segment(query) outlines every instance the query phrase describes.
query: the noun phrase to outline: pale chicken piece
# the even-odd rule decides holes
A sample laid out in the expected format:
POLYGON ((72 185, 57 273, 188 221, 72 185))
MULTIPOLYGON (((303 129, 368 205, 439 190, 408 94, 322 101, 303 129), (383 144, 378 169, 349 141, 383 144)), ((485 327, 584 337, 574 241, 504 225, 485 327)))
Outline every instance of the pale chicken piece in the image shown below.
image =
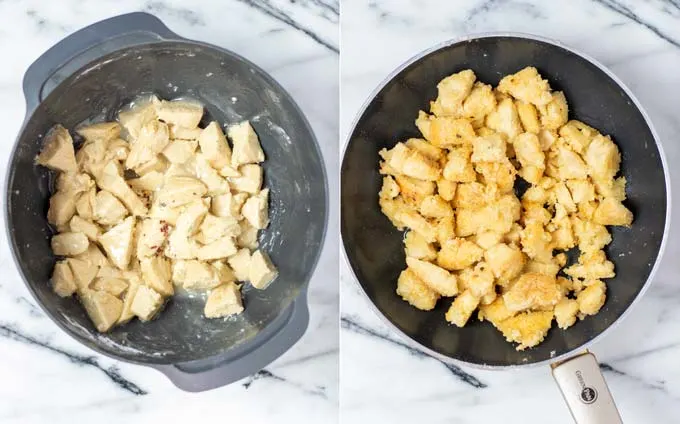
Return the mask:
POLYGON ((177 176, 168 178, 156 195, 156 200, 160 206, 172 208, 188 204, 197 200, 207 194, 207 187, 200 181, 194 178, 177 176))
POLYGON ((556 278, 552 276, 538 273, 525 273, 518 278, 503 295, 503 298, 506 306, 510 311, 515 312, 523 311, 528 309, 537 310, 552 309, 561 299, 563 295, 561 289, 556 282, 556 278))
POLYGON ((441 80, 437 86, 438 92, 438 96, 436 100, 430 103, 431 111, 434 115, 441 116, 461 116, 463 101, 467 98, 471 91, 476 80, 476 76, 472 70, 467 69, 451 75, 441 80))
POLYGON ((207 298, 204 309, 204 316, 207 318, 219 318, 238 314, 242 313, 244 309, 239 288, 234 282, 223 284, 211 290, 207 298))
POLYGON ((501 282, 508 282, 513 280, 521 273, 526 261, 525 255, 517 248, 504 243, 500 243, 484 252, 484 259, 496 278, 501 282))
POLYGON ((164 182, 164 175, 157 171, 152 171, 138 178, 126 180, 126 183, 134 190, 141 191, 154 192, 162 186, 164 182))
POLYGON ((568 250, 576 246, 577 242, 573 230, 572 223, 569 217, 567 216, 560 219, 553 219, 551 225, 555 227, 551 232, 552 244, 554 249, 563 250, 568 250))
POLYGON ((552 188, 549 192, 549 198, 548 203, 554 205, 561 205, 569 213, 573 213, 577 211, 577 207, 573 199, 569 190, 564 182, 557 182, 552 188))
POLYGON ((396 182, 392 176, 387 175, 383 177, 382 187, 379 193, 379 198, 393 199, 400 194, 400 190, 399 186, 396 182))
POLYGON ((136 248, 136 257, 141 260, 147 257, 156 255, 163 251, 168 235, 171 230, 169 224, 161 219, 153 218, 145 218, 140 222, 139 233, 136 248))
POLYGON ((129 283, 125 280, 119 278, 107 277, 97 277, 90 285, 91 290, 100 291, 106 292, 118 298, 128 289, 129 283))
POLYGON ((214 196, 211 207, 211 213, 219 217, 231 217, 238 220, 242 219, 242 208, 245 202, 249 197, 248 193, 226 193, 222 195, 214 196))
POLYGON ((498 233, 491 231, 485 231, 472 236, 472 241, 479 246, 485 251, 490 249, 503 241, 503 234, 498 233))
POLYGON ((248 279, 253 287, 260 290, 266 289, 275 279, 278 275, 278 271, 271 261, 268 255, 264 252, 260 250, 256 250, 252 255, 249 264, 248 279))
POLYGON ((570 120, 559 129, 559 134, 570 149, 579 154, 584 154, 594 137, 600 133, 595 129, 578 120, 570 120))
POLYGON ((459 145, 471 144, 476 136, 472 123, 467 118, 456 118, 449 116, 444 117, 430 117, 429 124, 428 135, 427 140, 435 146, 442 148, 446 148, 459 145))
POLYGON ((435 225, 436 235, 436 241, 441 245, 445 244, 447 241, 456 237, 454 217, 452 216, 440 219, 435 225))
POLYGON ((577 315, 579 311, 579 304, 577 300, 568 298, 564 298, 556 304, 554 309, 554 313, 558 328, 565 330, 573 325, 576 321, 577 315))
POLYGON ((434 242, 436 239, 436 227, 415 211, 401 210, 395 214, 395 220, 396 220, 412 230, 418 232, 423 238, 429 242, 434 242))
POLYGON ((51 240, 51 247, 54 254, 58 256, 74 256, 86 251, 89 245, 88 237, 83 232, 64 232, 60 234, 54 235, 51 240))
POLYGON ((440 295, 421 280, 416 275, 412 270, 408 268, 401 272, 397 281, 397 286, 396 293, 404 300, 416 308, 422 310, 431 310, 435 307, 440 295))
POLYGON ((604 225, 594 223, 594 222, 583 220, 572 216, 571 218, 573 231, 578 243, 579 248, 583 253, 587 253, 597 251, 603 248, 610 243, 612 239, 611 236, 604 225))
POLYGON ((415 275, 431 288, 443 296, 455 296, 458 292, 457 280, 455 275, 440 267, 428 262, 413 258, 406 257, 406 262, 408 266, 415 274, 415 275))
POLYGON ((98 175, 105 162, 106 155, 108 144, 108 142, 104 140, 99 139, 92 141, 86 142, 75 154, 76 161, 79 172, 84 172, 94 176, 98 175))
POLYGON ((511 75, 505 76, 499 83, 497 89, 502 93, 508 94, 519 100, 539 106, 549 104, 552 98, 548 81, 543 79, 535 67, 527 67, 511 75))
POLYGON ((469 183, 462 183, 458 185, 453 203, 454 207, 459 208, 479 209, 497 200, 498 198, 498 193, 494 190, 492 186, 486 186, 477 182, 473 182, 469 183))
POLYGON ((419 152, 427 157, 432 160, 439 162, 444 154, 444 150, 430 143, 425 140, 417 138, 409 138, 404 144, 411 149, 419 152))
POLYGON ((425 181, 401 175, 397 175, 395 179, 400 188, 401 197, 405 203, 406 203, 414 209, 417 209, 425 198, 435 193, 436 183, 431 181, 425 181))
POLYGON ((457 187, 457 183, 444 178, 440 178, 437 182, 437 192, 444 200, 448 201, 452 201, 455 196, 457 187))
POLYGON ((88 315, 95 327, 99 332, 107 332, 115 325, 121 315, 123 304, 121 300, 109 293, 101 291, 86 290, 80 294, 80 300, 84 307, 88 315))
POLYGON ((600 250, 595 252, 583 253, 578 257, 578 264, 574 264, 563 271, 569 276, 576 279, 597 280, 595 279, 611 278, 615 277, 614 264, 606 258, 604 251, 600 250))
POLYGON ((497 327, 500 323, 514 315, 514 313, 507 309, 502 296, 498 296, 495 300, 488 304, 483 304, 479 306, 479 311, 478 316, 480 321, 487 320, 497 327))
POLYGON ((506 152, 507 144, 505 140, 501 134, 494 134, 484 137, 476 137, 473 143, 473 152, 470 159, 472 163, 483 162, 503 162, 507 160, 506 152))
POLYGON ((418 151, 408 147, 403 143, 397 143, 393 149, 389 151, 389 159, 387 162, 390 167, 400 174, 422 180, 431 181, 436 181, 439 177, 441 171, 439 163, 418 151))
POLYGON ((397 218, 401 213, 407 211, 416 212, 414 208, 410 205, 406 204, 402 197, 397 197, 393 199, 379 198, 379 205, 383 214, 384 214, 399 231, 403 230, 406 225, 397 218))
POLYGON ((475 82, 470 93, 464 101, 462 108, 462 115, 474 120, 482 120, 487 115, 495 109, 497 102, 491 86, 480 82, 475 82))
POLYGON ((522 126, 526 132, 531 133, 538 134, 541 129, 541 124, 539 120, 537 108, 533 104, 520 101, 515 102, 517 110, 518 115, 520 119, 522 126))
POLYGON ((533 312, 527 312, 521 313, 500 322, 496 326, 503 334, 507 341, 520 344, 515 348, 519 351, 535 346, 543 341, 547 333, 551 329, 552 321, 554 316, 552 311, 537 311, 533 312))
POLYGON ((229 237, 223 237, 223 238, 205 245, 198 246, 195 251, 195 257, 200 260, 208 261, 226 258, 235 254, 238 250, 233 238, 229 237))
POLYGON ((168 124, 170 139, 175 140, 190 141, 197 144, 196 139, 200 136, 202 129, 197 127, 190 128, 168 124))
POLYGON ((548 202, 549 194, 547 190, 539 186, 535 186, 531 185, 525 192, 522 197, 522 203, 529 203, 544 204, 548 202))
POLYGON ((531 222, 541 223, 539 224, 544 225, 549 223, 551 219, 552 215, 541 203, 537 203, 524 201, 522 204, 523 208, 522 221, 525 225, 531 222))
POLYGON ((612 198, 604 198, 599 204, 593 215, 593 222, 597 224, 615 226, 621 226, 630 227, 633 220, 633 213, 628 209, 619 201, 612 198))
POLYGON ((208 206, 204 201, 199 199, 187 205, 183 212, 178 216, 175 228, 168 238, 167 248, 165 252, 166 256, 175 259, 192 259, 196 257, 198 245, 195 241, 188 238, 198 231, 199 228, 208 212, 208 206))
POLYGON ((177 101, 155 100, 155 106, 158 118, 168 124, 178 127, 193 129, 197 127, 203 115, 203 106, 196 103, 181 101, 177 101))
POLYGON ((237 237, 237 244, 242 247, 246 247, 250 249, 256 249, 258 246, 258 229, 254 227, 246 220, 243 220, 239 222, 241 229, 240 233, 237 237))
POLYGON ((73 141, 68 131, 62 125, 56 124, 47 134, 42 148, 40 153, 36 159, 37 163, 41 165, 57 171, 66 172, 77 172, 78 168, 75 157, 73 141))
POLYGON ((83 173, 65 172, 61 172, 57 178, 56 183, 56 190, 58 191, 70 193, 74 195, 88 191, 94 186, 94 182, 88 174, 83 173))
POLYGON ((80 127, 76 129, 76 132, 86 140, 93 140, 102 139, 107 141, 115 139, 119 137, 121 132, 121 125, 117 122, 100 122, 102 123, 97 123, 80 127))
POLYGON ((476 265, 462 270, 458 276, 459 289, 470 292, 476 297, 480 298, 495 292, 494 287, 495 278, 489 266, 484 262, 480 262, 476 265))
POLYGON ((198 143, 195 139, 188 140, 180 139, 175 139, 168 144, 161 152, 168 160, 170 163, 183 164, 187 162, 190 158, 194 156, 198 143))
POLYGON ((101 251, 97 244, 90 242, 88 248, 84 252, 74 256, 74 258, 84 261, 91 265, 98 267, 107 267, 110 265, 109 261, 105 255, 101 251))
POLYGON ((49 202, 49 208, 47 214, 47 219, 50 224, 60 227, 69 222, 76 212, 76 200, 77 198, 75 194, 70 192, 59 191, 50 197, 49 202))
POLYGON ((627 199, 625 188, 627 182, 625 176, 620 177, 612 180, 613 179, 604 180, 594 179, 593 182, 595 189, 598 195, 604 198, 611 198, 617 201, 621 202, 627 199))
POLYGON ((236 280, 233 270, 227 265, 225 261, 219 260, 220 261, 215 261, 211 263, 211 264, 216 271, 220 283, 228 283, 235 282, 236 280))
POLYGON ((244 281, 248 280, 249 276, 249 270, 250 266, 251 258, 250 250, 246 248, 242 248, 234 255, 228 258, 227 261, 229 265, 232 269, 234 273, 236 280, 240 281, 244 281))
POLYGON ((544 152, 548 150, 554 145, 558 138, 557 132, 551 130, 541 129, 538 133, 538 137, 541 148, 544 152))
POLYGON ((152 160, 165 149, 169 142, 169 133, 167 125, 165 123, 154 120, 143 125, 136 140, 131 145, 130 151, 126 159, 125 164, 126 168, 130 169, 134 169, 152 160))
POLYGON ((226 193, 230 191, 230 187, 228 181, 219 174, 215 169, 211 167, 206 157, 200 153, 193 157, 193 163, 196 177, 202 182, 204 183, 207 189, 207 195, 212 196, 226 193))
POLYGON ((476 232, 486 230, 501 233, 506 233, 510 231, 513 225, 520 217, 521 206, 519 201, 513 193, 509 193, 501 196, 497 201, 490 203, 483 208, 477 211, 476 221, 478 227, 476 232))
POLYGON ((541 171, 537 178, 526 179, 530 182, 536 184, 542 176, 542 172, 545 168, 545 155, 542 150, 537 136, 535 134, 526 132, 519 135, 513 140, 513 144, 517 159, 523 167, 534 167, 540 169, 541 171))
POLYGON ((252 194, 258 193, 261 189, 263 178, 263 171, 260 165, 253 164, 246 164, 239 168, 241 176, 229 178, 230 186, 235 190, 252 194))
POLYGON ((225 136, 220 126, 217 122, 213 121, 201 132, 198 141, 202 152, 206 157, 211 165, 216 169, 221 169, 227 166, 231 166, 232 153, 225 136))
POLYGON ((541 124, 543 128, 550 130, 557 130, 568 122, 568 105, 564 93, 560 91, 561 92, 553 92, 551 101, 544 106, 539 107, 541 118, 541 124))
POLYGON ((508 193, 513 190, 517 172, 513 164, 507 159, 499 162, 479 162, 475 164, 475 171, 480 174, 482 183, 488 186, 495 185, 500 193, 508 193))
POLYGON ((60 297, 71 297, 77 288, 72 271, 67 261, 58 261, 54 267, 51 279, 53 291, 60 297))
MULTIPOLYGON (((140 285, 137 290, 130 306, 130 311, 142 321, 144 322, 149 321, 155 317, 163 306, 163 297, 151 287, 144 285, 140 285)), ((122 304, 121 306, 121 313, 122 311, 122 304)))
MULTIPOLYGON (((438 195, 433 195, 425 198, 420 204, 419 211, 422 216, 428 218, 441 218, 453 216, 453 211, 451 204, 438 195)), ((245 211, 245 204, 244 209, 245 211)))
POLYGON ((180 285, 188 290, 206 290, 214 288, 222 284, 220 275, 215 267, 206 262, 195 260, 179 260, 174 263, 172 269, 172 280, 176 285, 180 285))
POLYGON ((510 140, 514 139, 518 135, 523 132, 522 125, 515 105, 512 99, 508 98, 500 102, 495 110, 488 114, 485 121, 486 126, 491 129, 503 134, 510 140))
POLYGON ((161 205, 157 198, 156 198, 152 204, 149 211, 148 216, 149 218, 153 218, 165 221, 170 225, 175 225, 178 218, 184 207, 182 206, 172 208, 166 205, 162 206, 161 205))
POLYGON ((531 258, 543 262, 549 262, 552 257, 552 238, 549 232, 546 231, 543 225, 540 222, 533 221, 526 223, 525 227, 520 234, 520 243, 522 247, 522 251, 526 253, 531 258))
POLYGON ((455 298, 451 306, 445 314, 445 320, 459 327, 464 327, 474 311, 479 304, 480 298, 471 293, 469 290, 465 290, 455 298))
POLYGON ((460 238, 448 239, 442 246, 437 255, 437 265, 451 271, 464 269, 474 264, 483 258, 484 251, 473 242, 460 238))
POLYGON ((224 237, 237 237, 242 232, 238 220, 230 216, 224 217, 219 217, 208 213, 205 217, 199 228, 199 232, 195 236, 196 239, 203 244, 208 244, 216 241, 224 237))
POLYGON ((160 155, 156 155, 149 161, 134 168, 134 172, 139 176, 144 176, 149 173, 154 171, 159 172, 166 172, 168 169, 168 162, 160 155))
POLYGON ((517 246, 519 245, 521 238, 521 232, 523 228, 517 223, 513 223, 509 231, 503 235, 503 242, 517 246))
POLYGON ((131 309, 131 307, 138 289, 143 285, 140 272, 138 271, 126 271, 125 276, 129 284, 128 288, 123 297, 123 305, 120 317, 116 323, 116 325, 121 325, 127 323, 135 316, 131 309))
POLYGON ((455 232, 457 236, 462 237, 470 236, 485 230, 478 209, 464 208, 458 208, 456 211, 456 223, 455 232))
POLYGON ((128 110, 120 112, 118 115, 118 120, 129 136, 129 141, 137 139, 142 127, 149 122, 157 119, 157 114, 155 104, 159 101, 154 95, 152 98, 146 101, 140 103, 136 106, 128 110))
POLYGON ((414 231, 409 231, 404 239, 405 251, 406 256, 428 261, 432 261, 436 259, 437 255, 437 251, 434 247, 433 244, 424 239, 420 234, 414 231))
POLYGON ((134 217, 128 217, 124 220, 116 225, 100 236, 99 241, 102 247, 105 251, 108 257, 115 266, 122 270, 127 269, 132 255, 134 234, 136 221, 134 217))
POLYGON ((593 139, 585 153, 584 158, 590 170, 590 175, 595 179, 605 180, 613 178, 619 170, 621 158, 618 148, 609 136, 596 135, 593 139))
POLYGON ((421 133, 425 139, 430 140, 430 127, 432 116, 421 110, 418 113, 417 119, 415 120, 415 124, 418 129, 421 133))
POLYGON ((116 138, 108 142, 107 150, 104 156, 104 163, 113 160, 123 163, 126 160, 129 154, 130 146, 128 142, 120 138, 116 138))
POLYGON ((68 258, 67 261, 73 275, 73 278, 76 284, 78 294, 85 293, 90 288, 90 284, 94 281, 99 271, 99 266, 83 259, 73 258, 68 258))
POLYGON ((565 147, 558 147, 555 151, 550 153, 549 156, 551 162, 557 169, 559 179, 565 180, 570 179, 583 179, 587 178, 589 172, 589 168, 583 160, 580 155, 565 147))
POLYGON ((578 214, 572 215, 586 221, 592 221, 593 216, 595 211, 599 205, 599 202, 595 200, 596 201, 584 202, 578 205, 578 214))
POLYGON ((585 179, 571 179, 566 181, 566 185, 570 192, 572 199, 574 203, 578 204, 591 201, 595 199, 595 186, 589 180, 585 179))
POLYGON ((69 227, 71 232, 80 232, 85 234, 90 241, 97 242, 100 234, 100 228, 95 224, 76 215, 71 218, 69 222, 69 227))
POLYGON ((586 281, 587 287, 579 293, 576 300, 578 303, 579 312, 584 315, 594 315, 598 313, 604 304, 606 297, 606 285, 601 280, 586 281))
POLYGON ((163 296, 172 296, 174 293, 174 287, 171 280, 172 278, 172 270, 170 261, 162 256, 154 256, 150 257, 147 257, 140 260, 140 268, 144 282, 163 296))
POLYGON ((244 218, 256 229, 265 229, 269 224, 269 215, 268 211, 269 195, 269 189, 263 189, 257 194, 248 198, 243 205, 241 211, 244 218))
POLYGON ((265 156, 260 144, 258 137, 248 120, 228 127, 228 135, 232 142, 233 146, 231 161, 231 167, 236 168, 242 165, 252 163, 260 163, 265 160, 265 156))
POLYGON ((103 190, 110 192, 120 200, 133 215, 138 216, 144 215, 149 211, 144 203, 130 187, 119 173, 117 168, 114 162, 110 162, 104 166, 101 172, 96 178, 97 185, 103 190))

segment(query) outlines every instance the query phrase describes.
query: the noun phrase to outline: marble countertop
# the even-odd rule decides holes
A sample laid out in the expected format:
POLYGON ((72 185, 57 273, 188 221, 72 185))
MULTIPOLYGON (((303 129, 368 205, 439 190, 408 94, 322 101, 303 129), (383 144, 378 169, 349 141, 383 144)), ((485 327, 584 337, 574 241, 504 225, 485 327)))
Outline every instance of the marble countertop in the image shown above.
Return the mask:
MULTIPOLYGON (((578 0, 567 2, 551 2, 535 0, 415 1, 416 0, 348 1, 342 2, 341 61, 341 141, 343 145, 353 119, 369 94, 392 70, 417 53, 440 42, 472 33, 503 31, 532 33, 561 41, 596 58, 607 66, 631 88, 648 112, 659 134, 671 167, 672 184, 680 184, 680 168, 673 165, 680 157, 680 144, 676 141, 680 130, 680 71, 680 4, 673 0, 578 0)), ((501 422, 505 424, 551 423, 556 424, 573 422, 547 367, 500 371, 486 371, 448 366, 409 347, 373 313, 341 259, 341 406, 343 421, 349 423, 388 422, 394 424, 423 421, 432 424, 501 422)), ((672 225, 665 258, 650 289, 626 320, 592 349, 603 364, 604 373, 626 423, 676 423, 680 422, 680 303, 680 286, 678 282, 680 243, 676 225, 672 225)), ((678 223, 679 197, 675 196, 673 223, 678 223)))
POLYGON ((0 169, 4 170, 8 155, 24 116, 24 100, 20 84, 25 70, 42 52, 73 31, 107 17, 140 10, 155 14, 179 35, 212 43, 239 53, 271 73, 295 98, 312 124, 321 145, 330 180, 331 216, 325 248, 311 283, 309 297, 311 320, 307 333, 298 344, 260 373, 230 386, 199 394, 187 394, 176 389, 163 375, 151 369, 123 363, 95 354, 66 335, 39 309, 24 286, 11 258, 4 231, 0 232, 0 357, 0 420, 3 424, 96 422, 101 423, 171 423, 188 422, 198 417, 219 417, 241 423, 298 423, 337 422, 338 386, 338 289, 335 280, 327 277, 338 273, 337 217, 338 39, 339 4, 337 0, 307 0, 271 2, 264 0, 244 0, 187 2, 180 0, 134 0, 74 1, 9 0, 0 2, 0 52, 4 59, 0 72, 0 126, 3 136, 0 140, 0 169))

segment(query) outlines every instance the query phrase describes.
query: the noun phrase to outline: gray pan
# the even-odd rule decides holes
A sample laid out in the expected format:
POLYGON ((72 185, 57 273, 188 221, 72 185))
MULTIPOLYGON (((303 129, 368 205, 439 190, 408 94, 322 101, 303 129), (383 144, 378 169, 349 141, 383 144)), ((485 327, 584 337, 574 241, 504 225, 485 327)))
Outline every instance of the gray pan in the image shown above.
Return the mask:
POLYGON ((320 253, 325 233, 327 212, 327 182, 319 148, 309 124, 296 104, 280 85, 262 70, 242 57, 218 47, 185 39, 173 33, 151 14, 131 13, 96 23, 69 36, 47 51, 30 66, 25 75, 23 86, 26 99, 26 117, 10 159, 6 184, 6 220, 9 240, 16 264, 30 291, 49 317, 76 340, 101 353, 122 360, 150 366, 162 371, 180 388, 191 391, 205 390, 227 384, 256 372, 285 352, 302 336, 308 324, 307 285, 320 253), (244 288, 245 313, 229 319, 207 320, 202 317, 203 299, 181 296, 172 299, 158 319, 146 324, 136 321, 104 334, 96 331, 75 298, 61 299, 52 292, 49 280, 55 260, 49 242, 51 231, 46 221, 51 176, 45 169, 34 165, 34 159, 40 149, 42 136, 57 122, 69 128, 87 120, 114 120, 118 110, 141 93, 154 93, 163 98, 190 97, 204 104, 206 112, 202 125, 212 120, 227 124, 249 118, 259 136, 268 160, 264 164, 265 185, 271 188, 270 212, 271 224, 260 236, 260 244, 279 268, 280 275, 266 291, 244 288))
MULTIPOLYGON (((406 339, 426 352, 445 361, 490 369, 498 369, 539 364, 564 364, 553 371, 578 422, 617 423, 618 415, 592 355, 579 355, 593 342, 619 321, 645 290, 652 278, 665 244, 670 215, 670 186, 663 151, 649 119, 630 91, 614 75, 598 62, 559 43, 533 36, 517 34, 487 34, 445 43, 418 55, 392 73, 371 96, 358 116, 349 137, 341 169, 341 235, 348 262, 365 294, 380 315, 406 339), (381 212, 377 201, 382 179, 378 172, 379 150, 392 147, 395 143, 420 135, 414 123, 418 110, 429 110, 429 101, 437 97, 436 85, 444 77, 467 68, 474 70, 479 80, 495 86, 503 76, 516 72, 526 66, 535 66, 555 90, 563 90, 570 106, 570 118, 579 119, 613 137, 622 153, 621 172, 628 180, 626 205, 633 211, 635 218, 632 228, 611 227, 613 241, 606 249, 607 256, 615 263, 617 276, 607 281, 607 300, 599 314, 579 322, 565 331, 553 328, 543 343, 531 349, 517 352, 490 323, 471 320, 463 329, 449 325, 443 317, 451 302, 441 301, 435 309, 427 312, 416 310, 395 293, 397 276, 405 267, 403 236, 381 212), (600 392, 599 400, 587 403, 592 393, 587 388, 600 392), (585 385, 577 377, 577 373, 587 377, 585 385), (585 421, 600 417, 599 421, 585 421)), ((571 252, 572 260, 578 252, 571 252)))

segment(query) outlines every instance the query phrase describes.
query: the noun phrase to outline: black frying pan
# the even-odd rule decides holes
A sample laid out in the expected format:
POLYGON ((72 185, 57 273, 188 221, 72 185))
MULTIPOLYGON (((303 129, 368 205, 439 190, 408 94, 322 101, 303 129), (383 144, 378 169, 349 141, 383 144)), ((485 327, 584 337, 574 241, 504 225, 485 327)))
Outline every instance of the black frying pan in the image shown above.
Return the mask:
POLYGON ((307 285, 320 253, 326 227, 327 205, 327 183, 320 152, 313 133, 301 111, 283 88, 262 70, 242 57, 218 47, 182 38, 172 32, 153 16, 143 13, 134 13, 105 20, 74 33, 46 52, 28 68, 23 83, 27 104, 26 117, 9 162, 6 186, 6 217, 8 236, 16 263, 29 289, 50 318, 75 339, 99 352, 118 359, 151 366, 160 370, 182 389, 196 391, 220 386, 254 373, 282 354, 302 336, 308 324, 307 285), (41 137, 57 122, 71 129, 84 120, 114 120, 120 108, 142 93, 154 93, 166 99, 184 96, 199 100, 205 107, 204 125, 213 120, 228 124, 249 118, 260 139, 267 158, 264 167, 265 185, 271 189, 270 212, 271 224, 260 236, 260 246, 268 252, 279 270, 279 277, 266 291, 244 289, 245 313, 226 320, 203 319, 203 298, 174 297, 158 319, 146 324, 136 321, 105 334, 98 334, 75 298, 62 299, 52 292, 49 280, 55 259, 51 252, 49 240, 51 233, 46 218, 50 188, 50 173, 33 162, 42 145, 41 137))
POLYGON ((669 221, 670 196, 668 174, 662 150, 648 117, 628 89, 610 72, 597 62, 558 43, 526 35, 486 35, 448 43, 420 54, 396 70, 373 94, 359 115, 350 134, 341 169, 341 234, 347 259, 361 287, 376 309, 398 332, 425 351, 443 360, 487 368, 501 368, 562 361, 583 350, 621 318, 645 290, 655 270, 665 243, 669 221), (417 311, 395 293, 397 276, 405 267, 403 236, 381 212, 377 201, 382 179, 378 172, 379 150, 393 147, 397 142, 421 135, 413 123, 419 110, 429 110, 429 102, 437 97, 436 85, 442 78, 466 68, 473 69, 480 81, 496 86, 502 77, 527 66, 535 66, 555 90, 563 90, 570 106, 570 118, 576 118, 612 136, 622 153, 621 171, 628 181, 626 205, 636 216, 632 228, 610 227, 613 240, 606 250, 608 257, 615 263, 617 276, 607 281, 607 301, 599 314, 579 322, 565 331, 553 328, 543 343, 529 350, 518 351, 490 324, 472 319, 464 329, 450 325, 443 317, 451 302, 441 301, 433 311, 417 311))

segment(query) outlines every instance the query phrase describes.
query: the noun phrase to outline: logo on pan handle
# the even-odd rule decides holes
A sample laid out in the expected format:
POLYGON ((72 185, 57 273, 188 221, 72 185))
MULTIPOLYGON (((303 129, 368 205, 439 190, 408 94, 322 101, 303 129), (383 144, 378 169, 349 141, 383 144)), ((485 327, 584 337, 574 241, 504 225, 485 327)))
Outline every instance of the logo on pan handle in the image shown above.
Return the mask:
POLYGON ((579 396, 581 401, 586 404, 592 404, 597 400, 598 396, 597 390, 595 388, 587 386, 580 370, 577 370, 575 374, 580 385, 581 389, 580 396, 579 396))

